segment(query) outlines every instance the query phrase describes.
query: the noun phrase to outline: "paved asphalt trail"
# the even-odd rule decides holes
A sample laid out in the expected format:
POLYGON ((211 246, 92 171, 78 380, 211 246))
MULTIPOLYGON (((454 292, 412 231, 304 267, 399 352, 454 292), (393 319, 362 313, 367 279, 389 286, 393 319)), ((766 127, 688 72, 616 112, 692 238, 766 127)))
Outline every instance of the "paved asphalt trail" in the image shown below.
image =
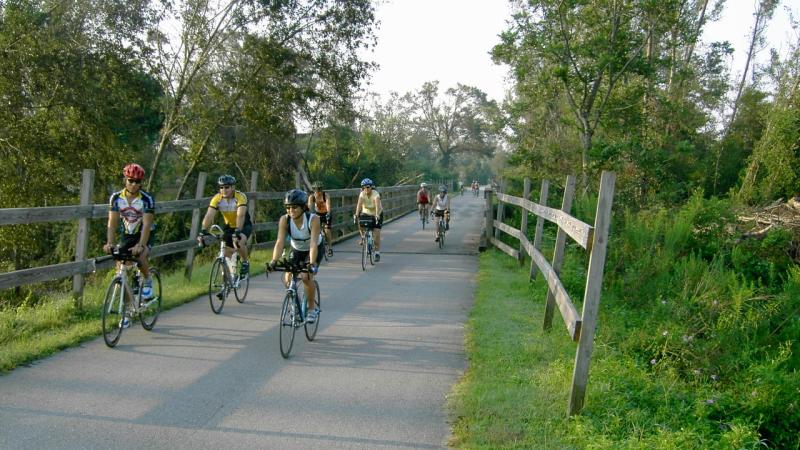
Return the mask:
POLYGON ((355 239, 336 245, 334 260, 322 266, 318 278, 322 293, 322 317, 316 341, 309 343, 299 329, 290 360, 284 360, 279 353, 277 323, 283 291, 277 275, 254 277, 246 302, 240 305, 230 296, 221 315, 212 314, 206 296, 162 314, 153 332, 146 332, 136 323, 124 333, 116 349, 108 349, 101 337, 0 377, 0 448, 16 449, 139 448, 167 449, 308 448, 320 449, 445 448, 450 433, 445 410, 445 397, 466 368, 463 346, 463 326, 474 295, 482 201, 468 193, 452 200, 453 222, 443 251, 434 244, 432 229, 421 230, 416 213, 384 225, 382 261, 363 272, 355 239))

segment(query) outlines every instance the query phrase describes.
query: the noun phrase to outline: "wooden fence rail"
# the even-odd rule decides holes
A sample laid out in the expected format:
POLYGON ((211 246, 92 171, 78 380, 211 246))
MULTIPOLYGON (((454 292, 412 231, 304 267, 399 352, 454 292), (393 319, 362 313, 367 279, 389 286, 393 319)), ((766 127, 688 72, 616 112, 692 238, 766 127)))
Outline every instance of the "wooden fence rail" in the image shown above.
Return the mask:
POLYGON ((548 288, 543 327, 546 331, 551 329, 554 310, 557 305, 571 339, 578 342, 568 411, 569 415, 578 414, 583 407, 602 284, 615 180, 614 172, 602 172, 594 227, 570 215, 575 188, 575 176, 567 176, 561 209, 546 207, 548 181, 542 181, 539 204, 527 200, 530 190, 530 182, 526 178, 523 198, 513 196, 487 188, 485 192, 485 222, 482 242, 490 243, 509 255, 523 262, 525 252, 531 257, 530 279, 534 278, 538 270, 544 275, 548 288), (562 266, 567 236, 590 253, 582 312, 579 314, 559 277, 562 266), (558 225, 552 262, 548 262, 540 250, 543 230, 543 219, 558 225), (522 217, 520 230, 504 223, 505 205, 514 205, 521 209, 522 217), (528 213, 537 215, 537 222, 533 242, 529 241, 527 231, 528 213), (519 250, 505 243, 499 239, 500 231, 519 240, 519 250), (498 200, 496 218, 493 217, 493 196, 498 200))
MULTIPOLYGON (((106 219, 108 215, 108 204, 88 204, 92 190, 93 171, 86 169, 81 194, 81 205, 46 207, 0 209, 0 225, 56 222, 77 220, 81 223, 77 232, 75 261, 14 271, 0 274, 0 290, 73 276, 73 293, 79 306, 84 284, 83 276, 101 269, 113 267, 114 262, 110 256, 86 258, 86 244, 88 240, 88 219, 106 219)), ((193 211, 189 239, 154 246, 150 257, 159 257, 183 252, 187 253, 186 276, 190 277, 202 214, 208 206, 211 197, 203 197, 207 175, 203 172, 199 175, 195 199, 156 202, 155 215, 186 211, 193 211)), ((348 237, 357 231, 352 219, 360 189, 347 189, 325 190, 331 198, 333 220, 334 242, 348 237)), ((384 217, 387 222, 416 210, 416 184, 378 188, 384 208, 384 217)), ((275 201, 284 199, 285 192, 261 192, 253 190, 245 193, 249 201, 249 211, 254 211, 259 201, 275 201)), ((277 221, 265 222, 255 222, 255 215, 251 214, 254 232, 277 230, 277 221)), ((256 248, 269 248, 274 242, 250 242, 256 248)), ((257 173, 253 172, 250 188, 255 189, 257 181, 257 173)))

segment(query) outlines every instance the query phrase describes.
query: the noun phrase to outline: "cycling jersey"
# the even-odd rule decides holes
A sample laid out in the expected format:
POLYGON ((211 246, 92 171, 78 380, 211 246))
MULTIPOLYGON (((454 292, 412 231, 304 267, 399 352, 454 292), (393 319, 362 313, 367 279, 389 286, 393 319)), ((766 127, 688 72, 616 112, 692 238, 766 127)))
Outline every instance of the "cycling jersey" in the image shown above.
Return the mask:
MULTIPOLYGON (((288 229, 291 247, 295 250, 302 251, 310 251, 311 227, 311 222, 312 214, 307 212, 302 215, 303 219, 302 225, 298 228, 291 216, 287 214, 288 229)), ((318 238, 318 244, 322 242, 322 235, 320 234, 318 238)))
MULTIPOLYGON (((129 200, 125 194, 127 190, 123 190, 113 193, 110 198, 109 205, 110 211, 119 212, 122 219, 122 226, 123 234, 135 234, 141 232, 141 228, 143 221, 143 215, 150 213, 154 213, 155 207, 155 200, 149 193, 140 190, 133 199, 129 200)), ((155 227, 153 223, 151 230, 155 227)))
POLYGON ((380 197, 379 193, 373 189, 371 195, 367 195, 362 191, 359 196, 362 201, 362 209, 361 211, 363 214, 376 215, 377 201, 380 197))
POLYGON ((418 202, 419 203, 424 204, 428 204, 429 200, 427 190, 424 189, 420 189, 417 194, 418 202))
POLYGON ((326 200, 327 200, 326 194, 323 191, 319 197, 316 193, 312 195, 312 200, 315 205, 315 211, 320 214, 326 213, 328 212, 326 200))
MULTIPOLYGON (((237 224, 237 209, 241 206, 247 206, 247 198, 245 194, 237 190, 236 190, 230 199, 224 197, 222 194, 218 193, 211 199, 209 207, 216 209, 222 213, 225 224, 230 227, 235 228, 237 224)), ((249 213, 245 213, 245 225, 250 223, 249 213)))
POLYGON ((448 194, 443 195, 445 196, 438 196, 434 197, 433 203, 436 209, 439 210, 443 210, 447 209, 448 201, 448 194))

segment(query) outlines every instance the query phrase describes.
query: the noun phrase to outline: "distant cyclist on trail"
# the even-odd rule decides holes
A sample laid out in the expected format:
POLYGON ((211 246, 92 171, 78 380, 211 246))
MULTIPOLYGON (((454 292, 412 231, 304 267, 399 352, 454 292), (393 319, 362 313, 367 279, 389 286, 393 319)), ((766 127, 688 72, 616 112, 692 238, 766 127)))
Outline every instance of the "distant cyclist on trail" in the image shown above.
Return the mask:
MULTIPOLYGON (((313 279, 323 255, 324 248, 321 248, 322 237, 320 233, 320 220, 318 216, 308 211, 308 194, 300 189, 292 189, 285 194, 284 203, 286 214, 280 217, 277 236, 271 259, 267 266, 267 270, 272 271, 277 265, 278 259, 283 255, 285 239, 289 236, 291 249, 288 259, 291 265, 308 265, 310 273, 301 274, 308 302, 309 313, 306 318, 307 323, 315 323, 320 312, 316 303, 316 289, 313 279)), ((283 281, 288 285, 290 281, 291 274, 287 272, 283 281)))
POLYGON ((432 204, 432 212, 436 218, 437 227, 433 227, 435 236, 435 242, 439 241, 438 232, 438 222, 445 219, 445 229, 449 231, 450 211, 450 200, 446 186, 443 185, 439 187, 439 194, 434 197, 432 204))
POLYGON ((428 212, 428 206, 430 202, 430 194, 427 188, 427 184, 424 182, 420 184, 420 188, 417 192, 416 197, 416 201, 418 205, 418 209, 421 220, 428 212))
POLYGON ((312 186, 314 192, 308 197, 308 208, 318 216, 319 216, 328 247, 326 251, 329 257, 333 255, 332 247, 332 236, 331 232, 332 214, 331 199, 323 189, 323 184, 319 181, 315 181, 312 186))
POLYGON ((364 245, 364 236, 365 232, 364 228, 361 224, 362 221, 372 221, 372 228, 374 229, 375 257, 376 262, 380 262, 380 231, 382 227, 383 219, 383 212, 379 193, 374 190, 374 184, 371 179, 366 178, 361 181, 362 192, 359 195, 356 207, 355 214, 358 220, 360 236, 359 245, 364 245))
POLYGON ((202 231, 197 240, 202 243, 204 237, 209 235, 208 228, 213 224, 217 211, 221 212, 224 220, 223 237, 226 244, 225 256, 230 258, 236 246, 242 262, 239 277, 243 279, 249 275, 249 257, 246 242, 252 231, 252 223, 247 208, 247 198, 245 194, 235 189, 236 179, 231 175, 226 174, 219 177, 217 182, 219 191, 211 200, 205 216, 202 222, 202 231), (234 238, 237 242, 234 247, 234 238))
POLYGON ((155 201, 153 196, 140 189, 145 173, 144 169, 136 163, 130 163, 124 167, 123 172, 125 187, 121 190, 112 194, 110 198, 107 231, 107 240, 102 249, 107 253, 111 253, 114 245, 116 230, 120 227, 122 240, 119 245, 120 252, 129 252, 134 256, 138 255, 139 266, 144 279, 142 289, 142 299, 148 299, 152 298, 152 280, 150 276, 148 257, 154 238, 154 219, 155 201))

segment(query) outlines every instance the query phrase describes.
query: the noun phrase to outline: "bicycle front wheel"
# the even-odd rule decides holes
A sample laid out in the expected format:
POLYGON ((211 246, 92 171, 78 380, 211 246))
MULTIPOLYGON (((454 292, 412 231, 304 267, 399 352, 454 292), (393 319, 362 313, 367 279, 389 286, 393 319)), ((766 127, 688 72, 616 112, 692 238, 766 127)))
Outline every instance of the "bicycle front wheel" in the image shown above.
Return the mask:
POLYGON ((142 299, 142 304, 139 309, 139 315, 142 326, 145 330, 152 330, 160 313, 162 302, 162 291, 160 275, 156 268, 150 268, 150 274, 152 285, 152 297, 146 300, 142 299))
POLYGON ((211 308, 214 313, 218 314, 222 311, 226 297, 228 293, 227 274, 227 269, 222 258, 216 258, 212 265, 209 282, 208 294, 211 308))
POLYGON ((296 311, 294 298, 292 292, 287 292, 284 299, 281 311, 279 333, 279 341, 280 351, 283 358, 288 358, 292 348, 296 329, 295 325, 296 315, 300 312, 296 311))
POLYGON ((234 275, 235 277, 239 277, 239 280, 233 284, 234 288, 233 289, 237 302, 242 303, 244 302, 246 297, 249 290, 249 282, 250 278, 249 274, 242 279, 239 275, 234 275))
POLYGON ((114 347, 118 342, 122 333, 122 323, 124 316, 125 309, 124 302, 124 289, 121 278, 115 277, 112 281, 107 290, 102 311, 102 325, 104 341, 108 347, 114 347))
POLYGON ((366 269, 367 256, 368 250, 368 242, 366 234, 362 240, 362 250, 361 261, 362 271, 366 269))
POLYGON ((438 234, 439 236, 438 245, 441 250, 444 246, 445 231, 442 222, 439 222, 438 229, 438 234))
POLYGON ((313 324, 305 323, 304 327, 305 329, 305 334, 308 341, 314 341, 318 328, 321 317, 320 288, 318 282, 314 279, 316 308, 318 308, 320 312, 317 315, 316 321, 313 324))

